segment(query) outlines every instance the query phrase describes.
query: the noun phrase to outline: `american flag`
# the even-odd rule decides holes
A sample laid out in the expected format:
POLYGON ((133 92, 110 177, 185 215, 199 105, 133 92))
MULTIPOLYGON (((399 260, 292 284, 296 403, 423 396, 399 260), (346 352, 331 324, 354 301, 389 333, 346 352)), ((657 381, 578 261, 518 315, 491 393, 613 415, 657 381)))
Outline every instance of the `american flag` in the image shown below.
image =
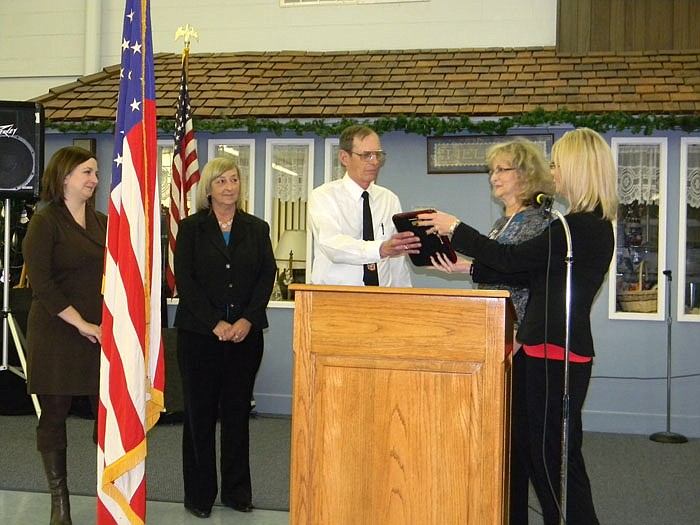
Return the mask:
POLYGON ((187 196, 193 185, 200 180, 197 155, 197 146, 193 130, 191 110, 187 81, 188 58, 189 50, 186 46, 183 53, 181 79, 177 109, 174 139, 174 152, 172 168, 171 193, 169 216, 168 263, 166 274, 166 280, 172 297, 176 296, 176 288, 174 272, 174 254, 179 221, 189 214, 187 196))
POLYGON ((127 0, 122 41, 122 64, 117 113, 108 217, 104 278, 104 294, 98 425, 97 490, 97 523, 101 525, 116 523, 144 524, 146 508, 146 481, 145 476, 146 432, 156 423, 163 408, 164 370, 161 340, 160 292, 161 288, 159 191, 156 175, 156 110, 149 0, 127 0))

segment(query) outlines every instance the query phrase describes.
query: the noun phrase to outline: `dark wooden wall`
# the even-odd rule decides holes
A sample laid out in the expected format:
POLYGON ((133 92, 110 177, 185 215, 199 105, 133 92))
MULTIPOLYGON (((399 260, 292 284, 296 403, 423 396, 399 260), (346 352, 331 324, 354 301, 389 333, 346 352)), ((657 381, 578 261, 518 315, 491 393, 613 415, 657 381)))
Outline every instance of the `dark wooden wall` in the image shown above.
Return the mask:
POLYGON ((557 33, 557 51, 565 53, 585 53, 599 51, 651 51, 700 49, 700 0, 558 0, 557 33))

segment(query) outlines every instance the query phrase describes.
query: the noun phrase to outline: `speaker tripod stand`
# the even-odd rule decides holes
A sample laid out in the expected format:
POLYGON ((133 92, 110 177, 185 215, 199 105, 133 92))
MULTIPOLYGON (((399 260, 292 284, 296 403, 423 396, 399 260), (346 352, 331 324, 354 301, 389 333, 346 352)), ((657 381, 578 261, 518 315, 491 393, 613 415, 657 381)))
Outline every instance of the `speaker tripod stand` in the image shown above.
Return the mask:
MULTIPOLYGON (((26 341, 12 313, 10 306, 10 289, 11 285, 10 270, 11 212, 10 199, 6 197, 4 205, 4 233, 3 288, 2 329, 2 363, 0 363, 0 371, 9 371, 26 380, 26 362, 24 350, 26 346, 26 341), (21 369, 9 364, 9 337, 11 333, 21 365, 21 369)), ((31 394, 32 403, 38 418, 41 413, 38 398, 35 394, 31 394)))

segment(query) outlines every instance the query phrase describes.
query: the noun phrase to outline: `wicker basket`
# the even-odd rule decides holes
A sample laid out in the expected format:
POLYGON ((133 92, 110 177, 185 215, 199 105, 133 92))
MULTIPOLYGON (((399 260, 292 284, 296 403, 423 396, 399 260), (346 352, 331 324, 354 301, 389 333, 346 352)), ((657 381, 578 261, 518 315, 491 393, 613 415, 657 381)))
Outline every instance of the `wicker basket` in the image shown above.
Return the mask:
POLYGON ((656 286, 650 290, 643 290, 643 275, 645 264, 644 260, 639 264, 638 286, 638 290, 622 292, 616 295, 622 311, 629 312, 648 313, 657 311, 657 291, 656 286))

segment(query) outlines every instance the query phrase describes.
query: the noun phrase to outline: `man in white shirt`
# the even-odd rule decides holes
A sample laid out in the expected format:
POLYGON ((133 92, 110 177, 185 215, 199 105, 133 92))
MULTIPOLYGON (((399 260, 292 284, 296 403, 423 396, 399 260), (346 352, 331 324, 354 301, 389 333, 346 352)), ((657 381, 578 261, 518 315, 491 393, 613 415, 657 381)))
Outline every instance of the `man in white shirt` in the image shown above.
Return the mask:
POLYGON ((377 134, 370 127, 357 125, 344 129, 339 141, 339 158, 347 171, 342 179, 323 184, 312 191, 308 203, 308 214, 314 240, 314 257, 311 276, 312 284, 345 285, 364 286, 364 266, 376 267, 379 286, 411 287, 411 279, 405 255, 419 252, 420 244, 418 237, 409 232, 396 232, 391 216, 402 211, 399 200, 393 192, 374 183, 386 157, 377 134), (363 194, 366 190, 368 194, 372 217, 374 240, 363 240, 363 194))

